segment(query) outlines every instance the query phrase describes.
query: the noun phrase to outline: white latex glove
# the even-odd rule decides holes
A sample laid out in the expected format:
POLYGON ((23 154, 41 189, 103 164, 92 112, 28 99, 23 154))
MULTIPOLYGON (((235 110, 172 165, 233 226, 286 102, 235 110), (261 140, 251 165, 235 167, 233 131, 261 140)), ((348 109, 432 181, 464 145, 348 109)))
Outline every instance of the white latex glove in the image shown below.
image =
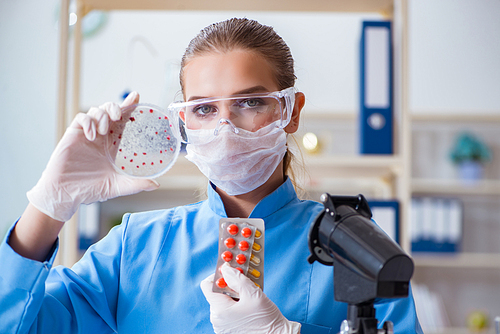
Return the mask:
POLYGON ((111 121, 120 121, 122 108, 138 102, 139 96, 137 92, 131 92, 120 106, 114 103, 108 102, 97 108, 93 107, 86 113, 79 113, 68 128, 52 154, 46 168, 37 184, 27 194, 30 203, 43 213, 55 219, 63 222, 70 219, 82 203, 87 204, 116 197, 157 189, 159 185, 153 180, 132 178, 117 173, 108 159, 105 150, 105 143, 111 121))
POLYGON ((240 300, 236 301, 224 294, 220 293, 212 292, 214 274, 211 275, 201 282, 200 286, 206 298, 210 305, 210 317, 215 333, 220 334, 224 334, 228 333, 235 334, 241 333, 250 334, 266 334, 270 333, 287 334, 295 334, 300 333, 300 323, 290 321, 285 318, 277 307, 251 280, 236 269, 226 264, 220 267, 224 279, 229 287, 239 293, 240 300))

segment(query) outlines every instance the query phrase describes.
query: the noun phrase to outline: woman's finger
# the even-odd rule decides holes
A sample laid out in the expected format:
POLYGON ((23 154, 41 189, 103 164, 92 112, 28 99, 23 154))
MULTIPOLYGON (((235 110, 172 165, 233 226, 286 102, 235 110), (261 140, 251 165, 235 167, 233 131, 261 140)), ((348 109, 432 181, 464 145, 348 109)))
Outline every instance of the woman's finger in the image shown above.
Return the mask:
POLYGON ((107 134, 109 127, 109 120, 110 116, 108 112, 101 106, 102 107, 96 108, 94 107, 89 110, 88 115, 93 118, 97 128, 97 132, 101 135, 103 135, 107 134))
POLYGON ((89 141, 94 141, 96 137, 96 125, 93 118, 90 116, 84 113, 78 113, 71 125, 70 128, 82 129, 86 137, 89 141))
POLYGON ((121 116, 121 109, 119 105, 115 103, 111 102, 107 102, 100 106, 98 108, 104 110, 112 121, 116 121, 120 120, 121 116))

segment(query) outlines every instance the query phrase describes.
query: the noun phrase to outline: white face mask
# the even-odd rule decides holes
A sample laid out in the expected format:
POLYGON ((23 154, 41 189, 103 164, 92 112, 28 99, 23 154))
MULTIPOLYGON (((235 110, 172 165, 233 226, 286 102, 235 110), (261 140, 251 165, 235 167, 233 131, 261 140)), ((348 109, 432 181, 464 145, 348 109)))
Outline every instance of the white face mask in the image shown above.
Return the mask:
POLYGON ((276 123, 272 123, 254 132, 239 129, 238 134, 234 133, 230 125, 222 126, 215 137, 213 129, 193 130, 186 130, 189 141, 186 158, 195 164, 210 181, 229 195, 238 195, 250 192, 265 183, 273 173, 283 158, 286 151, 286 134, 284 130, 277 127, 276 123))

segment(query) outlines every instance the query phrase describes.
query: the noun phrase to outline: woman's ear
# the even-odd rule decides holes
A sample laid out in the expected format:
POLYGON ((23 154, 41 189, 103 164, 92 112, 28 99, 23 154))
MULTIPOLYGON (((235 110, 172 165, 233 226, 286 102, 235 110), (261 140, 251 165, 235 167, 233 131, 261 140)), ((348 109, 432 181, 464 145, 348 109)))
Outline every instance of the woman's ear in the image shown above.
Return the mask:
POLYGON ((180 112, 179 110, 179 116, 184 123, 185 123, 185 113, 182 109, 180 112))
POLYGON ((299 92, 295 94, 295 102, 290 122, 284 129, 286 133, 294 133, 298 130, 301 111, 305 104, 305 95, 301 92, 299 92))

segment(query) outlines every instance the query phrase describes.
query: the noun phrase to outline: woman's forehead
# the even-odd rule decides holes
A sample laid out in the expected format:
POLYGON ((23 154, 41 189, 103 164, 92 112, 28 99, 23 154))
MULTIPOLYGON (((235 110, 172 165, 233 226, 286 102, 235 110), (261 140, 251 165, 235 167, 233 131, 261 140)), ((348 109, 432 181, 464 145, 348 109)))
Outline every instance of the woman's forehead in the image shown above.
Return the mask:
POLYGON ((274 91, 278 90, 274 72, 272 68, 265 58, 259 55, 254 52, 242 50, 234 50, 229 52, 219 53, 209 53, 194 57, 187 63, 183 70, 184 90, 184 98, 189 101, 194 98, 199 98, 217 96, 227 96, 244 93, 249 93, 263 91, 274 91))

